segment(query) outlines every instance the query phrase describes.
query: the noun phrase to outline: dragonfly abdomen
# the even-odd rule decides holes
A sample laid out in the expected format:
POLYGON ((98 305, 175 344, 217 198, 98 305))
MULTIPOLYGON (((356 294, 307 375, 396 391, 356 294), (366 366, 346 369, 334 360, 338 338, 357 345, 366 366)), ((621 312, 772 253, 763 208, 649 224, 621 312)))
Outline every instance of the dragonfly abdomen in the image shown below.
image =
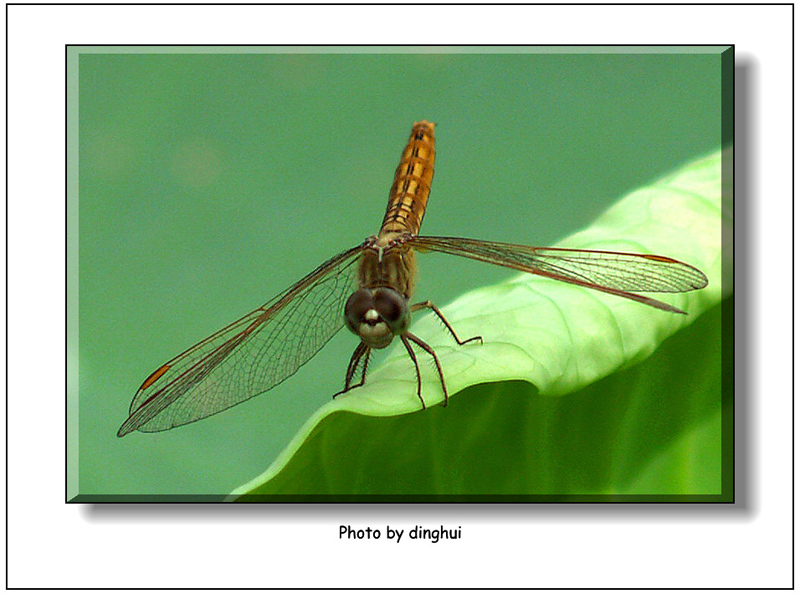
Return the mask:
POLYGON ((384 236, 389 234, 402 233, 418 234, 423 220, 434 172, 434 161, 435 157, 434 124, 426 121, 420 121, 413 125, 410 138, 402 154, 400 163, 396 170, 394 181, 390 193, 387 209, 379 235, 384 236))

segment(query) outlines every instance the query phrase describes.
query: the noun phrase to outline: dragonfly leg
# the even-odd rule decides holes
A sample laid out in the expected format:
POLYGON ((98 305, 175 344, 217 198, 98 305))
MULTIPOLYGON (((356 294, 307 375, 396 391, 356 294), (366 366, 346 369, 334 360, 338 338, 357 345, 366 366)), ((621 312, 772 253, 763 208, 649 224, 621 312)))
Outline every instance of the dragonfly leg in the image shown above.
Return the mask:
POLYGON ((366 347, 366 351, 363 359, 363 363, 361 377, 360 381, 356 386, 362 386, 364 385, 369 361, 372 350, 370 347, 366 347))
POLYGON ((426 407, 426 406, 421 394, 421 377, 420 373, 417 359, 409 342, 405 335, 400 335, 400 338, 414 364, 418 387, 417 392, 422 405, 423 411, 426 407))
MULTIPOLYGON (((416 336, 408 332, 401 336, 407 338, 419 346, 429 354, 430 354, 433 359, 437 369, 444 395, 444 401, 443 406, 447 406, 448 402, 448 394, 441 365, 435 351, 426 343, 416 336)), ((406 345, 408 350, 410 351, 409 345, 406 345)), ((416 360, 414 357, 415 364, 416 366, 416 360)), ((418 375, 419 378, 419 371, 417 371, 418 375)), ((424 400, 423 402, 423 408, 424 406, 424 400)), ((422 400, 421 394, 420 399, 422 400)))
POLYGON ((338 396, 347 392, 350 390, 364 385, 367 368, 371 352, 371 349, 365 343, 361 342, 356 348, 351 357, 346 373, 345 388, 333 395, 334 400, 338 396), (360 381, 356 384, 351 384, 361 362, 363 361, 363 366, 360 381))
POLYGON ((423 309, 431 309, 439 318, 443 322, 447 329, 458 344, 461 345, 477 340, 483 343, 483 340, 481 336, 475 336, 463 341, 459 339, 451 325, 448 322, 442 313, 431 301, 427 300, 427 301, 418 303, 411 306, 411 311, 414 312, 423 309))

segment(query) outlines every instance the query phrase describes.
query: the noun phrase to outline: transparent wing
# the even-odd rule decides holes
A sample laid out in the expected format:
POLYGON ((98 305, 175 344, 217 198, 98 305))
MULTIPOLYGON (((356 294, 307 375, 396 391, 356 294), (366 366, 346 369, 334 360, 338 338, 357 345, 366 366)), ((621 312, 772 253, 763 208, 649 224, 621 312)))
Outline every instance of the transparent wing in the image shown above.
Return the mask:
POLYGON ((411 236, 406 239, 407 244, 421 251, 436 251, 469 258, 498 265, 601 291, 640 302, 669 312, 686 313, 670 305, 635 293, 640 292, 657 292, 678 293, 703 288, 708 282, 706 276, 697 268, 671 258, 655 255, 561 248, 543 248, 461 238, 417 236, 411 236))
POLYGON ((292 375, 321 349, 344 324, 344 303, 355 287, 356 263, 361 252, 360 246, 341 253, 323 264, 304 278, 269 302, 195 345, 163 365, 146 379, 135 395, 130 408, 130 415, 117 433, 120 437, 134 430, 146 432, 162 431, 213 415, 270 389, 292 375))

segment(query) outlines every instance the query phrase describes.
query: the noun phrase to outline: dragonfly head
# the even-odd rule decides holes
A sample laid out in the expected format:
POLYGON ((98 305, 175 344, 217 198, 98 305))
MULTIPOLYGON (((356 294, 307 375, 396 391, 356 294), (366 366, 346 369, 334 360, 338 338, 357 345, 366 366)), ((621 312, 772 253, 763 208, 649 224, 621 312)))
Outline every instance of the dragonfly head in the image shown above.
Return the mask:
POLYGON ((348 328, 355 334, 359 336, 366 345, 372 348, 381 349, 388 346, 395 335, 401 334, 406 331, 410 323, 410 316, 407 301, 399 292, 387 287, 380 287, 372 289, 361 288, 354 292, 347 301, 345 308, 345 318, 348 328))

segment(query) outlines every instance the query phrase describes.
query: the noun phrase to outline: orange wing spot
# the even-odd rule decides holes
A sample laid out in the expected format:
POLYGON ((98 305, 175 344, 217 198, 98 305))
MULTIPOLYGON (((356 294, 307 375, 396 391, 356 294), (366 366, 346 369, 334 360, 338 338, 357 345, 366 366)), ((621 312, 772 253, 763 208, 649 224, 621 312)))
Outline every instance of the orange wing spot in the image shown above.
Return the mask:
POLYGON ((657 255, 645 254, 641 254, 644 258, 656 261, 671 263, 676 262, 674 259, 667 257, 657 255))
POLYGON ((164 364, 158 369, 149 376, 143 383, 139 389, 141 391, 146 389, 154 383, 165 373, 170 369, 170 365, 164 364))

